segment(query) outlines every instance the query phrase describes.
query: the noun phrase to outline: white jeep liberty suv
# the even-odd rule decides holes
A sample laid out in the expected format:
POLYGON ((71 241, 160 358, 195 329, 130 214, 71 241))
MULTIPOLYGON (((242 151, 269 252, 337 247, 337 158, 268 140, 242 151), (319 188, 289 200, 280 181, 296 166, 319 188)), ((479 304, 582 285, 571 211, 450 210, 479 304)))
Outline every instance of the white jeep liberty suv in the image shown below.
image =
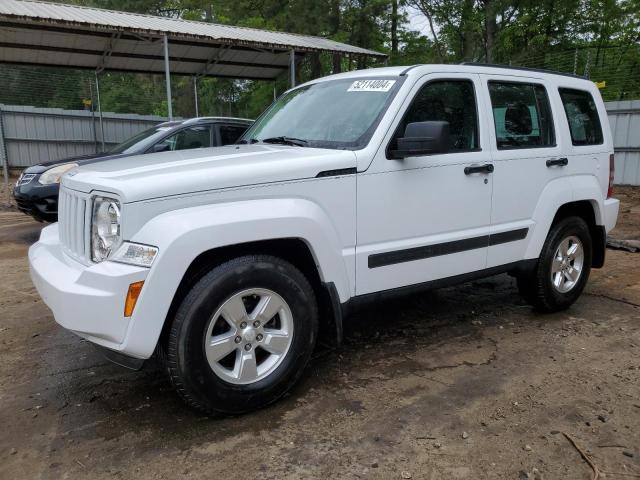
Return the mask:
POLYGON ((175 388, 188 404, 204 412, 238 414, 276 401, 300 379, 322 329, 339 342, 346 310, 365 301, 422 288, 432 288, 505 272, 515 275, 521 295, 542 312, 568 308, 582 293, 592 267, 603 267, 607 232, 615 226, 619 204, 611 195, 614 163, 612 139, 602 98, 592 82, 577 77, 532 70, 470 64, 397 67, 350 72, 317 79, 286 92, 251 126, 237 146, 152 154, 80 167, 63 176, 58 223, 45 228, 29 252, 32 280, 59 324, 101 347, 112 361, 135 368, 159 350, 175 388))

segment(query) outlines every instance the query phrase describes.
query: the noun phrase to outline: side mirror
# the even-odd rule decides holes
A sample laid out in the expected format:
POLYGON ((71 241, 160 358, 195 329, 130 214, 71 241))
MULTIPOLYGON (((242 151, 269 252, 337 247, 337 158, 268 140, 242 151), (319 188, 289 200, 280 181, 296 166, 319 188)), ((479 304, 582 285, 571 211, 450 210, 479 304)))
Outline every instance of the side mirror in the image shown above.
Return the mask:
POLYGON ((158 143, 160 144, 155 144, 152 149, 154 153, 169 151, 171 146, 165 143, 158 143))
POLYGON ((447 153, 449 148, 449 123, 445 121, 426 121, 410 123, 406 126, 404 137, 397 138, 397 150, 392 151, 394 158, 400 159, 413 156, 419 156, 440 153, 447 153))

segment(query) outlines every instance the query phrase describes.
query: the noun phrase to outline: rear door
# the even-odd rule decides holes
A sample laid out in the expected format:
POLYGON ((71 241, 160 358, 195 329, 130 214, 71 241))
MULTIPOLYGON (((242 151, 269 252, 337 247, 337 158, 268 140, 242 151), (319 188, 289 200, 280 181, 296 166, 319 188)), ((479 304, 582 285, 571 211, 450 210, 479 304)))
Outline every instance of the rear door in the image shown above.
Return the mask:
POLYGON ((491 75, 481 75, 489 103, 488 113, 493 126, 490 135, 494 168, 493 179, 494 183, 491 219, 491 235, 486 267, 493 267, 523 260, 534 226, 533 215, 543 190, 548 183, 567 174, 561 141, 557 134, 554 120, 562 108, 554 85, 545 80, 513 76, 491 75))
POLYGON ((576 85, 562 79, 559 83, 558 90, 563 107, 568 128, 568 135, 566 156, 569 162, 567 170, 573 175, 597 175, 600 183, 603 195, 607 192, 609 173, 609 158, 613 151, 613 147, 605 125, 601 121, 607 122, 606 112, 601 102, 597 102, 595 95, 599 96, 596 91, 588 91, 585 85, 576 85))

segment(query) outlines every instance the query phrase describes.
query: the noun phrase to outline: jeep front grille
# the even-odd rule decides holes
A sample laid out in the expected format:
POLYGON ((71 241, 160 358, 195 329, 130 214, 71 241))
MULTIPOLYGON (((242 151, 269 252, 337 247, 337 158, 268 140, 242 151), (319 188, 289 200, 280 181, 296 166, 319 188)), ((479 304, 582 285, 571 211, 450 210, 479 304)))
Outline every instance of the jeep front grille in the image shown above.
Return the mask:
POLYGON ((65 252, 71 256, 83 262, 87 261, 87 254, 88 242, 87 233, 89 208, 89 196, 66 188, 60 188, 58 210, 58 219, 60 240, 65 252))

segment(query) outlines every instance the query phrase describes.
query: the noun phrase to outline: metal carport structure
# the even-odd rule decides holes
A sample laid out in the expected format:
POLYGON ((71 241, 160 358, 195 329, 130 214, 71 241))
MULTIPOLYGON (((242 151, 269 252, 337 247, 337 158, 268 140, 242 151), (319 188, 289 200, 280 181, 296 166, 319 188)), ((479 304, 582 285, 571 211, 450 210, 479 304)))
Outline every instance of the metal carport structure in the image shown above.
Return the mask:
MULTIPOLYGON (((385 54, 318 37, 154 16, 70 5, 27 0, 0 0, 0 63, 58 67, 94 70, 98 73, 105 70, 125 72, 166 74, 168 114, 172 117, 170 73, 199 77, 206 76, 258 80, 273 80, 289 70, 291 86, 295 84, 295 65, 303 57, 311 53, 326 53, 384 59, 385 54)), ((7 164, 4 152, 0 151, 5 169, 7 164)))

